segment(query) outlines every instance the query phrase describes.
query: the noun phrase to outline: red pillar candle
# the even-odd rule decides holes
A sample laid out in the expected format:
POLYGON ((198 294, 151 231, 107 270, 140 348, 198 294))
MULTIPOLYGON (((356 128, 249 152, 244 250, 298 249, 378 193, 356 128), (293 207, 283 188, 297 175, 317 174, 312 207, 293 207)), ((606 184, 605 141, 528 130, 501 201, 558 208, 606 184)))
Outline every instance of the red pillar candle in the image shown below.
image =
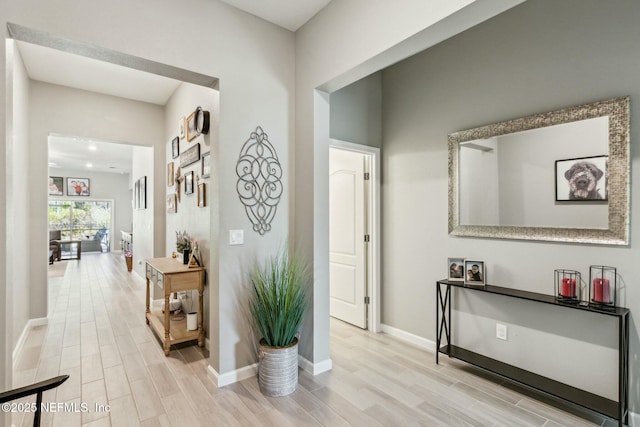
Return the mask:
POLYGON ((610 302, 610 283, 608 279, 604 278, 596 278, 593 280, 594 294, 594 298, 593 298, 595 302, 608 303, 610 302))
POLYGON ((566 277, 562 279, 562 283, 560 293, 561 296, 566 297, 575 297, 576 295, 576 279, 566 277))

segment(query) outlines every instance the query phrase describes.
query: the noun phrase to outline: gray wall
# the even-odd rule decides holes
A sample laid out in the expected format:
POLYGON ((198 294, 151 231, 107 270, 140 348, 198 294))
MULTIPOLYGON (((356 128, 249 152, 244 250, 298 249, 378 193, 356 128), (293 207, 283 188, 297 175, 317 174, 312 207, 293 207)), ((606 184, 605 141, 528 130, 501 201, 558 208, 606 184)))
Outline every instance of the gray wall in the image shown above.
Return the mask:
MULTIPOLYGON (((634 313, 640 310, 640 273, 637 269, 640 212, 632 211, 631 246, 617 247, 449 237, 447 233, 447 134, 511 118, 627 95, 632 96, 631 135, 638 135, 640 116, 633 106, 640 101, 640 56, 638 52, 640 3, 631 1, 616 2, 531 0, 384 71, 383 88, 383 323, 435 341, 435 281, 446 276, 446 256, 455 256, 486 260, 489 283, 548 294, 553 294, 553 269, 560 268, 576 269, 588 276, 589 264, 616 265, 622 282, 621 303, 634 313)), ((597 315, 567 313, 566 309, 467 293, 458 295, 455 341, 472 349, 610 396, 615 394, 615 323, 597 315), (509 342, 495 340, 495 321, 509 325, 509 342), (568 364, 579 367, 571 372, 562 371, 568 364)), ((631 364, 631 411, 639 412, 638 371, 631 364)), ((638 353, 638 331, 633 313, 631 320, 631 355, 638 353)), ((632 146, 632 183, 640 179, 636 149, 632 146)), ((639 186, 633 187, 631 195, 632 205, 638 204, 639 186)))
POLYGON ((330 94, 330 137, 336 139, 380 148, 381 144, 382 132, 382 112, 381 108, 382 82, 382 72, 377 72, 346 87, 330 94))
POLYGON ((314 280, 311 295, 313 308, 305 319, 305 331, 313 329, 312 340, 302 339, 300 343, 301 354, 322 370, 331 366, 329 347, 329 277, 328 188, 330 108, 328 93, 338 90, 408 56, 478 23, 522 1, 518 0, 435 0, 430 1, 399 0, 392 2, 367 2, 366 7, 360 2, 345 1, 331 2, 295 33, 295 105, 296 113, 295 140, 295 224, 295 238, 298 246, 314 263, 314 280))

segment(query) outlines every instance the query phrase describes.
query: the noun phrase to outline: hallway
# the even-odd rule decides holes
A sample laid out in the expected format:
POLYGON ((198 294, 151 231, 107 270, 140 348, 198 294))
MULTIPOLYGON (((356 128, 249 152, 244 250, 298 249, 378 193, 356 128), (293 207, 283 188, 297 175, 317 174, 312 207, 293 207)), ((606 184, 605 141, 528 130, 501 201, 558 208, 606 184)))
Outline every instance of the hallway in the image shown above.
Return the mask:
MULTIPOLYGON (((15 367, 14 384, 19 386, 63 374, 70 374, 69 380, 56 390, 45 393, 44 401, 86 403, 89 409, 86 413, 74 412, 43 413, 43 426, 196 426, 200 425, 243 426, 377 426, 423 425, 428 426, 472 425, 477 426, 554 426, 603 425, 604 419, 591 413, 583 414, 589 421, 527 397, 527 392, 463 364, 442 357, 440 366, 435 365, 433 354, 402 343, 384 334, 373 335, 335 320, 331 320, 332 371, 314 377, 301 370, 298 390, 286 398, 268 398, 261 395, 254 377, 218 390, 207 374, 208 353, 194 345, 174 350, 165 358, 157 340, 144 321, 144 281, 127 271, 121 254, 104 254, 88 254, 79 261, 68 261, 65 274, 49 277, 50 303, 48 325, 34 328, 15 367), (109 411, 95 411, 95 404, 109 405, 109 411)), ((32 425, 32 414, 13 414, 14 425, 32 425)))

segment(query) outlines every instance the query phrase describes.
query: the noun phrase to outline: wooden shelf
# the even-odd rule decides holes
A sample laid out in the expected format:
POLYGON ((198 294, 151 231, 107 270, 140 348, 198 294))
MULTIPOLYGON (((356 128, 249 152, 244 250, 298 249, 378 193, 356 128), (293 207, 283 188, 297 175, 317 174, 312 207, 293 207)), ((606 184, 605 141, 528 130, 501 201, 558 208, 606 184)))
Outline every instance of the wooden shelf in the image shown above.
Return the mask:
POLYGON ((155 258, 146 260, 145 270, 146 274, 146 319, 162 342, 165 355, 170 355, 170 345, 189 341, 197 340, 199 346, 204 347, 205 340, 203 318, 203 299, 205 276, 205 269, 201 267, 192 268, 171 258, 155 258), (162 293, 164 297, 163 306, 165 310, 169 310, 171 293, 192 290, 198 290, 198 304, 197 331, 186 331, 186 320, 172 321, 170 318, 166 319, 162 309, 150 309, 150 286, 152 282, 162 289, 162 293), (165 338, 168 333, 169 339, 165 338))
MULTIPOLYGON (((189 331, 186 330, 186 314, 182 320, 170 320, 170 345, 186 342, 199 339, 199 330, 189 331)), ((154 310, 149 313, 148 312, 146 317, 163 344, 165 343, 164 313, 160 310, 154 310)))

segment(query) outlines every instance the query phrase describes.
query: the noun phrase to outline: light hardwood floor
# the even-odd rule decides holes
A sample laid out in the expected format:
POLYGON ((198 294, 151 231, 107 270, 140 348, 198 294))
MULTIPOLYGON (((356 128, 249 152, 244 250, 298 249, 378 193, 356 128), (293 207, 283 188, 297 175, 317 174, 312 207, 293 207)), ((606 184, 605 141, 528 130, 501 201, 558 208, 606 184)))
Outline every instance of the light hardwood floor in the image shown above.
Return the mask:
MULTIPOLYGON (((525 390, 465 364, 445 358, 436 366, 433 354, 406 344, 384 334, 371 334, 335 320, 331 320, 331 354, 334 370, 314 377, 301 370, 298 389, 290 397, 268 398, 261 394, 255 378, 218 389, 207 375, 207 353, 196 346, 188 346, 172 351, 169 357, 165 357, 157 340, 144 321, 144 280, 126 271, 123 258, 117 254, 83 255, 82 261, 69 261, 65 275, 49 278, 50 306, 48 325, 33 328, 14 370, 14 384, 19 386, 61 374, 70 374, 70 379, 60 387, 45 394, 45 401, 86 403, 90 412, 48 412, 43 414, 43 425, 66 426, 320 426, 560 426, 615 425, 595 414, 566 407, 560 409, 525 390), (95 404, 109 405, 110 411, 95 411, 95 404)), ((13 414, 14 425, 32 425, 32 414, 13 414)))

